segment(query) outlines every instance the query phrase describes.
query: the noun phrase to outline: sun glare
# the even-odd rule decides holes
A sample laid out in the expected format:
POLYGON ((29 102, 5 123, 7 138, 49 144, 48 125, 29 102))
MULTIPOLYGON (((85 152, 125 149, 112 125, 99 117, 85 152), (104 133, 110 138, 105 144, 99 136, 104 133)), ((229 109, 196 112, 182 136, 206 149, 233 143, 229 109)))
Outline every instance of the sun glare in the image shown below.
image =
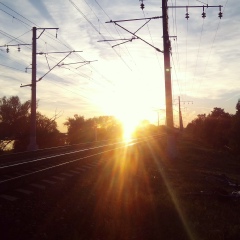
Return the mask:
POLYGON ((123 127, 123 140, 127 142, 131 142, 132 138, 133 138, 133 134, 136 129, 136 128, 138 125, 137 121, 135 120, 134 122, 133 120, 129 118, 130 119, 122 119, 120 118, 121 123, 122 121, 123 127))
POLYGON ((121 79, 117 85, 114 91, 110 92, 106 92, 97 98, 97 102, 105 113, 106 114, 115 116, 116 118, 120 120, 123 126, 123 138, 126 142, 130 140, 134 137, 134 133, 137 128, 143 120, 149 120, 151 123, 157 120, 156 112, 154 112, 154 107, 159 100, 155 96, 159 97, 159 92, 156 93, 148 89, 148 85, 141 84, 141 82, 131 79, 125 80, 121 79))

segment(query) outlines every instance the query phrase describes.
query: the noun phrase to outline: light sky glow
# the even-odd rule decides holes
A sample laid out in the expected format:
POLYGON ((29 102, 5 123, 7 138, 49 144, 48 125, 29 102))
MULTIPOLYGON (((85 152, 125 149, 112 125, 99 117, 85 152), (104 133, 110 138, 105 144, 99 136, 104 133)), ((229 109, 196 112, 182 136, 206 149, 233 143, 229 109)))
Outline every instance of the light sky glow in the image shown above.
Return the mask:
MULTIPOLYGON (((3 0, 0 3, 0 47, 9 44, 31 43, 33 26, 50 28, 59 27, 58 38, 55 38, 56 30, 46 30, 37 41, 37 52, 70 51, 83 51, 79 53, 73 53, 63 61, 65 64, 83 61, 94 61, 87 65, 75 64, 57 67, 37 84, 38 111, 51 117, 57 112, 61 112, 61 117, 57 120, 59 129, 65 131, 62 123, 75 114, 83 115, 87 118, 104 115, 113 115, 133 121, 147 119, 157 125, 157 115, 156 110, 160 109, 160 116, 161 124, 165 124, 165 115, 163 110, 165 106, 165 92, 163 70, 163 55, 138 39, 115 47, 113 45, 122 42, 98 42, 102 40, 110 40, 122 38, 128 39, 132 37, 128 32, 106 21, 161 16, 161 1, 155 0, 145 0, 144 13, 140 8, 140 1, 92 0, 58 0, 17 0, 13 1, 3 0)), ((172 68, 172 86, 174 109, 174 124, 178 127, 178 104, 177 99, 180 95, 182 101, 193 101, 193 104, 182 103, 183 119, 185 125, 199 114, 208 113, 215 107, 221 107, 226 111, 234 114, 237 101, 240 96, 239 69, 240 4, 239 0, 204 0, 210 5, 223 5, 223 19, 218 18, 219 8, 211 8, 205 9, 207 16, 203 21, 201 16, 202 8, 189 9, 190 18, 187 22, 185 18, 186 9, 169 9, 169 36, 177 36, 177 39, 171 38, 172 48, 171 64, 172 68)), ((25 74, 25 67, 31 67, 31 46, 21 46, 21 51, 17 52, 17 46, 9 46, 9 54, 4 46, 0 48, 0 97, 18 95, 22 102, 31 99, 30 87, 20 88, 21 84, 31 84, 31 68, 25 74)), ((162 19, 154 19, 137 32, 139 36, 159 49, 163 50, 162 33, 162 19)), ((37 55, 37 80, 48 71, 48 62, 51 68, 67 54, 49 54, 45 55, 37 55)), ((145 22, 143 20, 120 23, 127 29, 134 32, 145 22)), ((184 6, 188 4, 202 6, 200 2, 192 0, 169 0, 167 4, 184 6)), ((42 31, 38 30, 38 37, 42 31)))

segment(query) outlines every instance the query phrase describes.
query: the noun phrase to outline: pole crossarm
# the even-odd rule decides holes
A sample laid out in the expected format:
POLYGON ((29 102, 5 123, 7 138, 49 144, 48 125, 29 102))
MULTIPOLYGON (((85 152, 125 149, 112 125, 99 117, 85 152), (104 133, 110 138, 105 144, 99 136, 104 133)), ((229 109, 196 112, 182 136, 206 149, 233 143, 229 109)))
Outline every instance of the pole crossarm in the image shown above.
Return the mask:
MULTIPOLYGON (((60 64, 63 60, 67 58, 71 53, 79 52, 83 52, 82 51, 78 51, 72 50, 74 51, 66 52, 50 52, 53 53, 68 53, 65 57, 51 68, 50 67, 48 72, 47 72, 41 77, 35 82, 37 82, 41 81, 46 75, 52 71, 55 67, 65 65, 69 65, 67 64, 63 64, 65 63, 60 64)), ((32 84, 28 84, 26 85, 21 85, 20 87, 32 86, 32 84)), ((49 54, 47 53, 37 53, 41 55, 45 54, 49 54)), ((88 61, 89 64, 91 61, 88 61)), ((93 60, 96 61, 98 60, 93 60)))
MULTIPOLYGON (((62 52, 48 52, 44 53, 46 52, 41 52, 35 54, 41 55, 48 54, 52 54, 65 53, 69 53, 69 51, 64 51, 62 52)), ((71 51, 72 52, 84 52, 82 51, 73 51, 75 50, 71 51)))
POLYGON ((132 38, 121 43, 116 44, 111 47, 115 47, 128 42, 132 42, 134 40, 139 39, 136 37, 132 37, 132 38))
POLYGON ((133 37, 129 39, 120 39, 106 40, 100 40, 97 42, 101 42, 116 41, 124 41, 122 42, 114 45, 111 47, 116 47, 117 46, 128 42, 132 42, 134 40, 139 39, 137 37, 133 37))
POLYGON ((91 61, 84 61, 72 63, 63 63, 58 66, 69 65, 82 63, 89 63, 94 62, 99 60, 93 60, 91 61))
POLYGON ((20 87, 22 88, 23 87, 27 87, 27 86, 31 87, 32 85, 33 84, 29 84, 23 85, 21 83, 20 87))
MULTIPOLYGON (((158 19, 163 17, 157 16, 159 17, 146 18, 134 19, 124 20, 120 20, 114 21, 112 20, 105 23, 113 23, 121 28, 134 36, 135 37, 131 37, 133 38, 127 40, 123 42, 112 46, 113 47, 129 42, 132 42, 132 40, 138 39, 142 41, 152 47, 159 52, 163 53, 163 51, 158 48, 154 46, 137 35, 136 34, 139 30, 145 26, 149 21, 153 19, 158 19), (149 20, 147 21, 140 27, 134 32, 132 32, 127 29, 119 24, 117 23, 122 22, 132 21, 136 21, 139 20, 149 20)), ((106 39, 105 41, 107 41, 106 39)))
POLYGON ((105 23, 110 23, 115 22, 113 23, 120 22, 125 22, 132 21, 145 20, 158 19, 163 17, 161 16, 155 16, 157 17, 145 18, 132 19, 122 20, 117 20, 115 21, 111 20, 105 23))
POLYGON ((105 40, 107 39, 103 40, 99 40, 96 42, 100 42, 113 41, 129 41, 134 39, 138 39, 134 37, 130 38, 132 39, 121 38, 123 39, 117 39, 105 40))
POLYGON ((186 15, 185 17, 188 21, 189 17, 190 19, 188 9, 191 8, 201 8, 203 9, 202 16, 203 19, 207 17, 206 16, 205 9, 208 8, 214 8, 218 7, 219 9, 218 17, 221 19, 223 15, 222 11, 222 7, 224 6, 220 5, 211 5, 205 4, 207 5, 197 6, 190 5, 184 6, 169 6, 166 8, 186 8, 186 15))
POLYGON ((188 6, 168 6, 168 8, 204 8, 202 7, 207 8, 211 8, 220 7, 218 8, 222 7, 220 8, 224 7, 221 5, 217 5, 213 6, 209 5, 196 6, 192 5, 193 6, 190 5, 186 5, 188 6))
POLYGON ((40 81, 49 73, 57 66, 60 66, 58 65, 72 53, 77 51, 69 51, 71 52, 67 52, 69 53, 61 60, 51 68, 50 68, 48 72, 47 72, 41 77, 35 82, 38 82, 40 81))
POLYGON ((68 65, 81 64, 81 63, 83 64, 79 66, 75 69, 77 69, 87 64, 91 64, 89 63, 97 61, 99 60, 93 60, 89 61, 85 61, 70 63, 64 63, 57 65, 60 67, 68 65))
MULTIPOLYGON (((42 36, 41 35, 46 31, 44 30, 54 30, 58 31, 60 29, 58 28, 35 28, 38 30, 42 30, 42 31, 38 37, 35 38, 38 39, 42 36)), ((57 37, 57 32, 56 34, 56 39, 57 37)))
POLYGON ((8 54, 9 52, 9 48, 7 47, 12 46, 18 46, 18 52, 20 52, 20 46, 27 45, 33 45, 31 44, 25 44, 21 43, 23 44, 20 43, 18 44, 6 44, 2 46, 0 46, 0 48, 5 47, 6 47, 6 50, 8 54))
POLYGON ((193 101, 181 101, 181 103, 185 104, 185 103, 189 104, 189 103, 193 104, 193 101))
POLYGON ((2 46, 0 46, 1 47, 15 46, 29 45, 33 45, 31 44, 24 44, 18 43, 20 44, 6 44, 2 46))
POLYGON ((25 69, 26 74, 28 69, 33 69, 29 66, 33 65, 31 64, 29 65, 25 68, 25 69))

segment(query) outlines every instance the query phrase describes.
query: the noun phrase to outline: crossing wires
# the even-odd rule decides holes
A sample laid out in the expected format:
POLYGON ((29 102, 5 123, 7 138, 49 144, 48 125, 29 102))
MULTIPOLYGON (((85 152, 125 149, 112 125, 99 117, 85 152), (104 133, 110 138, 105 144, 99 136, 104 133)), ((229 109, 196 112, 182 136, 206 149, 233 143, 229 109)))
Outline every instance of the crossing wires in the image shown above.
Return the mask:
MULTIPOLYGON (((97 33, 101 36, 103 40, 107 40, 106 39, 103 35, 97 28, 80 9, 72 0, 69 0, 69 1, 74 7, 84 18, 97 33)), ((126 66, 131 72, 133 70, 130 67, 118 52, 114 49, 113 49, 114 51, 126 66)), ((111 46, 109 42, 108 44, 111 46)))

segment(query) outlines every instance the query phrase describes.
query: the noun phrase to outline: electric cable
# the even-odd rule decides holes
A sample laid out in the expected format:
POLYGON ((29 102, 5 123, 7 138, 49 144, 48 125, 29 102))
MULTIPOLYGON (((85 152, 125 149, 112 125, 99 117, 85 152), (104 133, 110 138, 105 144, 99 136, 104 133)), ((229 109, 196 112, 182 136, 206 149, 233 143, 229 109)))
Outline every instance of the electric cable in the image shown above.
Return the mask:
MULTIPOLYGON (((19 13, 14 10, 6 5, 1 3, 0 1, 0 3, 9 9, 23 18, 34 25, 35 26, 39 27, 39 26, 19 13)), ((51 38, 52 39, 56 41, 56 40, 55 36, 53 39, 53 35, 50 33, 46 32, 46 36, 51 38)), ((64 43, 63 43, 57 39, 57 42, 61 43, 63 45, 69 49, 71 49, 64 43)), ((18 20, 19 20, 19 19, 9 13, 5 12, 9 15, 18 20)), ((101 75, 103 78, 104 79, 108 82, 111 83, 111 81, 107 79, 102 75, 101 75)), ((20 22, 26 24, 24 25, 29 25, 24 22, 20 20, 20 22)), ((55 46, 53 46, 49 44, 49 46, 54 47, 52 48, 56 49, 55 46)), ((80 55, 76 53, 73 54, 75 54, 80 57, 80 55)), ((51 58, 55 58, 53 57, 51 56, 51 58)), ((45 40, 40 39, 43 41, 45 40)), ((12 39, 14 38, 13 36, 12 39)))
MULTIPOLYGON (((106 40, 104 36, 100 33, 94 25, 87 17, 79 8, 72 0, 69 0, 69 1, 75 8, 84 18, 92 27, 104 40, 106 40)), ((113 48, 112 47, 110 43, 108 42, 107 42, 111 47, 114 51, 120 58, 130 71, 132 71, 132 69, 130 67, 118 52, 113 48)))

